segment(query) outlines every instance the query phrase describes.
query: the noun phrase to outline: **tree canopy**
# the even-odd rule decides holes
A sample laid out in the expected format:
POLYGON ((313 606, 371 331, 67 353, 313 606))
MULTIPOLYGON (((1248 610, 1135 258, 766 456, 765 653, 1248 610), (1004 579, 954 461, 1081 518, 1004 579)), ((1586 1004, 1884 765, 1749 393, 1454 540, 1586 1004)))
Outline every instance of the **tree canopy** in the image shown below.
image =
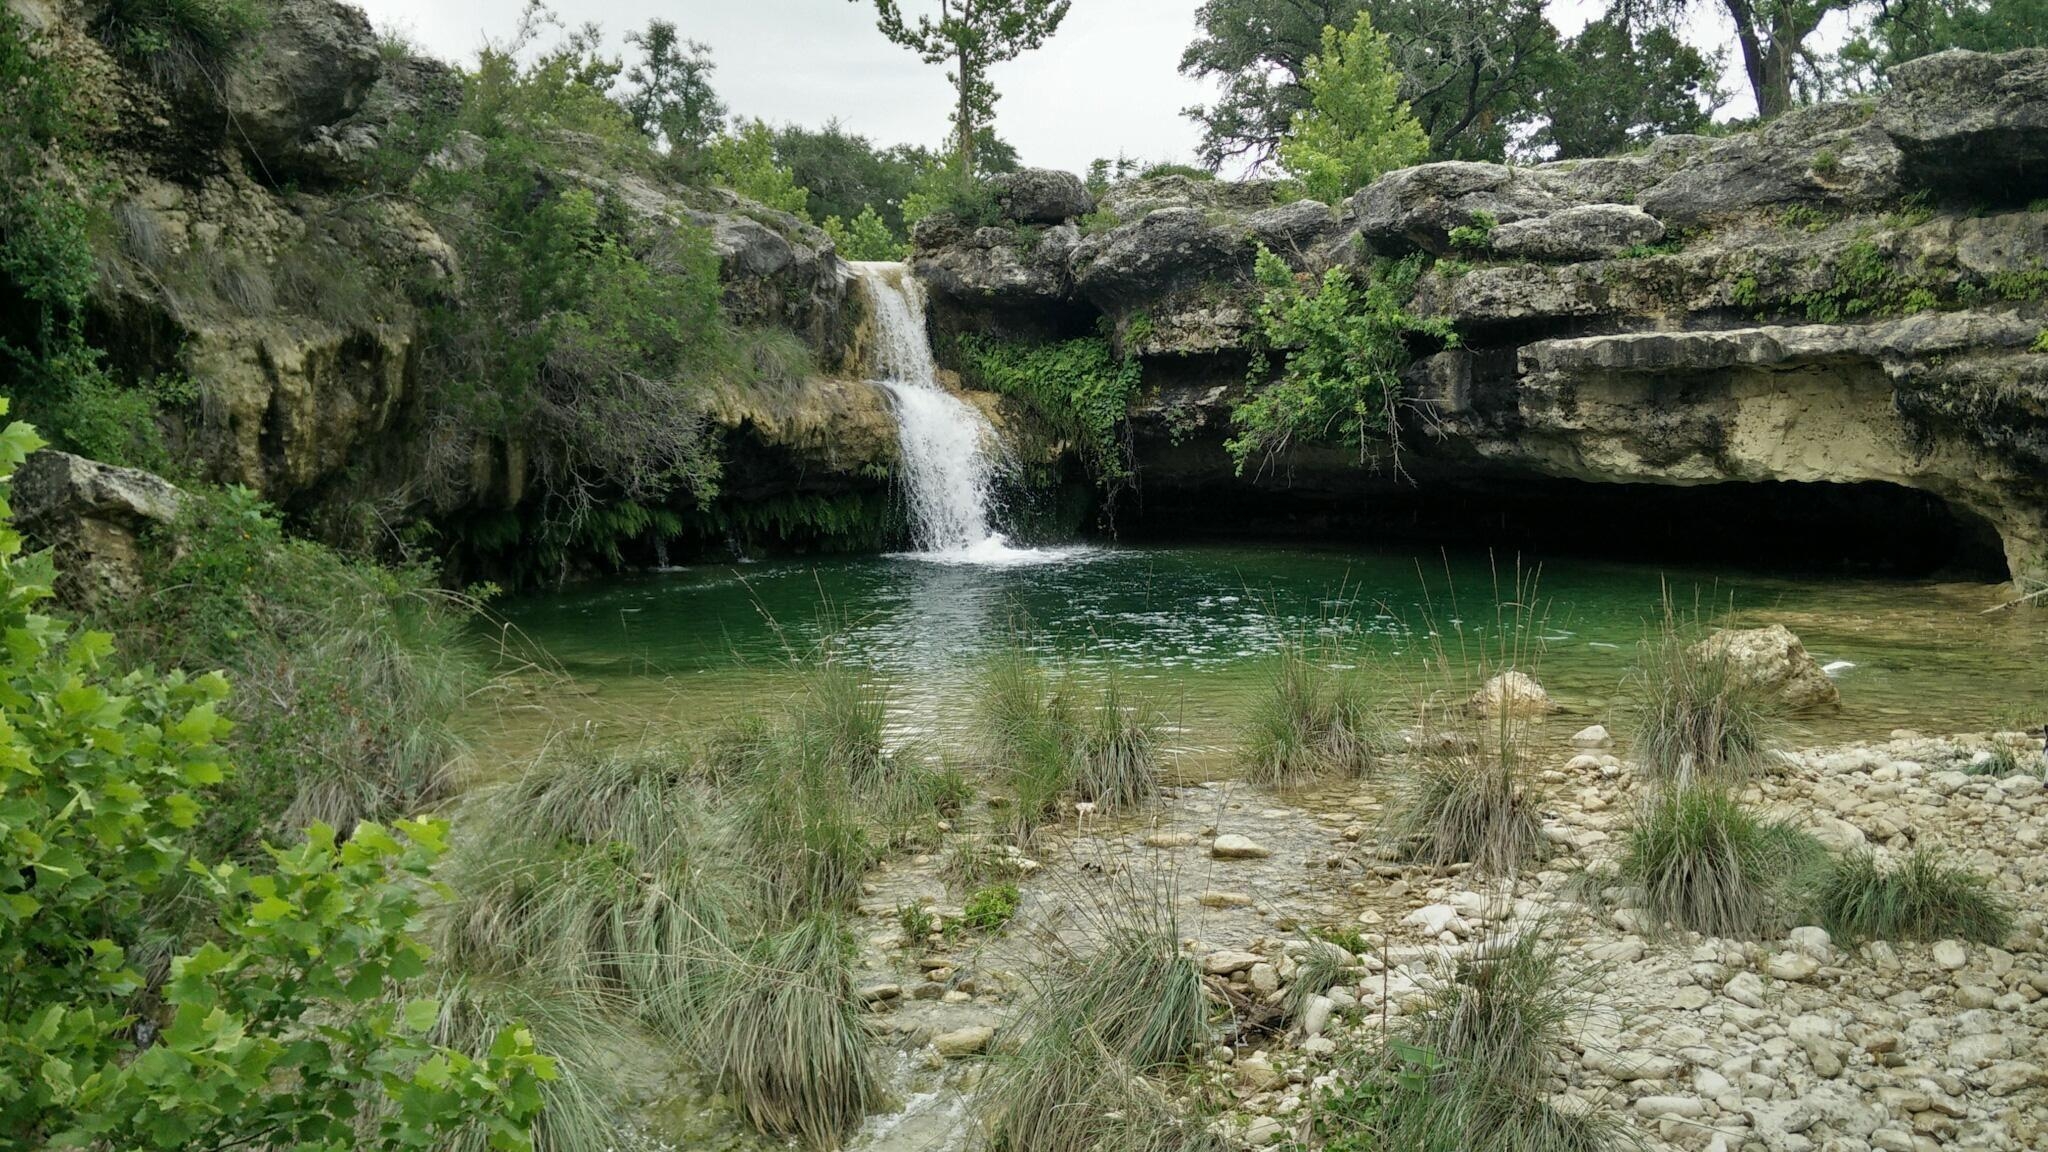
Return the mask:
POLYGON ((1282 166, 1302 181, 1311 196, 1333 203, 1387 172, 1419 162, 1428 152, 1429 140, 1400 94, 1401 76, 1392 63, 1388 38, 1374 29, 1369 15, 1361 11, 1351 32, 1325 27, 1319 54, 1308 59, 1303 83, 1310 95, 1309 105, 1295 113, 1291 135, 1279 146, 1282 166))
POLYGON ((989 68, 1040 46, 1061 26, 1073 0, 940 0, 938 17, 921 16, 914 22, 905 19, 897 0, 874 0, 879 29, 893 42, 912 50, 928 63, 952 63, 954 70, 949 77, 956 91, 953 141, 960 177, 971 180, 976 172, 976 154, 981 132, 990 126, 998 94, 987 76, 989 68))

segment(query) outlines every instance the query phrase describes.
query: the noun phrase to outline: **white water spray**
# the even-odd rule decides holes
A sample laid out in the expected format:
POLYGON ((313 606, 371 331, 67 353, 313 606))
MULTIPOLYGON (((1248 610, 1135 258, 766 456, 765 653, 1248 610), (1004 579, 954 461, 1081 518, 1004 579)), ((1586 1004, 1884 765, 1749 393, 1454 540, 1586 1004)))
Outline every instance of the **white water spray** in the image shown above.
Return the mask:
POLYGON ((851 264, 864 285, 874 312, 874 337, 870 368, 875 383, 888 394, 898 422, 902 477, 920 558, 952 563, 1005 564, 1040 562, 1065 555, 1049 551, 1016 549, 993 527, 992 496, 1001 472, 1000 444, 993 426, 980 410, 940 386, 927 335, 921 288, 903 263, 864 262, 851 264))

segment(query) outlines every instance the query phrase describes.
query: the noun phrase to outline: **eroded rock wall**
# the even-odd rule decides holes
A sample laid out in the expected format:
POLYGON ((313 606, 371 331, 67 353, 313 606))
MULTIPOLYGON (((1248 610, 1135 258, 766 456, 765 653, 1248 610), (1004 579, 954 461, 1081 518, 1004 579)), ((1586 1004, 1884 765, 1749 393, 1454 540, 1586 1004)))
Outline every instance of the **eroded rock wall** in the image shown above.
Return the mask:
POLYGON ((1133 409, 1142 485, 1169 503, 1180 492, 1287 488, 1362 501, 1410 486, 1530 477, 1612 485, 1822 484, 1898 486, 1938 497, 1962 520, 1995 529, 2013 575, 2048 581, 2048 356, 2041 349, 2048 306, 2048 50, 1994 55, 1947 52, 1902 68, 1893 91, 1867 101, 1803 108, 1755 131, 1720 139, 1671 137, 1625 157, 1519 167, 1454 161, 1396 171, 1337 206, 1286 200, 1283 188, 1166 178, 1116 186, 1070 223, 970 229, 939 221, 919 229, 916 266, 932 287, 938 328, 1032 332, 1048 316, 1071 334, 1106 316, 1127 352, 1143 357, 1149 389, 1133 409), (1304 447, 1238 478, 1222 446, 1254 343, 1253 261, 1264 246, 1306 275, 1343 265, 1368 276, 1376 259, 1422 253, 1430 262, 1411 307, 1454 324, 1456 347, 1415 345, 1401 467, 1329 448, 1304 447), (1492 228, 1480 249, 1454 246, 1453 229, 1492 228))

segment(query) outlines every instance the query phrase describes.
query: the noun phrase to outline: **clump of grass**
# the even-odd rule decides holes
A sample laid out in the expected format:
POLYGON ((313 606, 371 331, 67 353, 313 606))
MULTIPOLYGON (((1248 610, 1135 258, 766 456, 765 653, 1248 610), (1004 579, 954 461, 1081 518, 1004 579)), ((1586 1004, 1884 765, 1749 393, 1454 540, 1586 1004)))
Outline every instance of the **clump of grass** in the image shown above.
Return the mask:
POLYGON ((1013 644, 997 654, 987 665, 977 686, 977 709, 983 733, 983 754, 1016 798, 1016 829, 1021 839, 1046 820, 1058 817, 1067 798, 1093 803, 1105 811, 1141 804, 1158 792, 1158 713, 1145 702, 1130 700, 1117 681, 1111 680, 1091 704, 1081 703, 1070 679, 1049 674, 1021 645, 1013 644))
POLYGON ((1392 817, 1397 836, 1409 844, 1416 858, 1438 869, 1466 862, 1481 873, 1512 876, 1526 863, 1544 857, 1546 848, 1536 803, 1523 779, 1523 729, 1504 716, 1487 732, 1437 743, 1419 757, 1402 783, 1392 817))
POLYGON ((1666 790, 1647 805, 1628 832, 1621 868, 1623 877, 1640 887, 1643 910, 1655 921, 1713 936, 1762 939, 1783 929, 1796 911, 1798 885, 1824 857, 1824 851, 1811 836, 1791 826, 1760 819, 1724 788, 1696 786, 1666 790))
POLYGON ((768 1134, 797 1138, 816 1148, 838 1148, 882 1092, 852 984, 851 943, 835 920, 814 916, 762 939, 729 964, 706 1018, 719 1024, 706 1030, 705 1044, 718 1088, 733 1098, 756 1128, 768 1134))
POLYGON ((1837 938, 1918 941, 1957 938, 1995 946, 2002 943, 2012 931, 2012 915, 2007 903, 1992 891, 1982 876, 1945 864, 1929 849, 1916 850, 1895 868, 1883 869, 1869 851, 1836 858, 1815 887, 1814 906, 1819 923, 1837 938))
MULTIPOLYGON (((542 992, 520 982, 464 977, 446 979, 436 993, 439 1014, 427 1037, 431 1042, 465 1052, 484 1052, 507 1027, 524 1026, 532 1031, 537 1046, 553 1061, 555 1076, 540 1086, 542 1107, 529 1130, 535 1152, 609 1152, 622 1146, 625 1136, 621 1053, 635 1051, 637 1038, 618 1025, 600 1003, 552 989, 542 992)), ((498 1147, 498 1135, 479 1125, 459 1130, 445 1146, 447 1152, 485 1152, 498 1147)))
POLYGON ((974 892, 966 902, 963 909, 962 922, 969 928, 977 931, 990 932, 1000 930, 1014 918, 1021 900, 1020 889, 1014 884, 1005 883, 987 886, 974 892))
POLYGON ((1319 1098, 1312 1126, 1325 1147, 1347 1149, 1399 1149, 1420 1152, 1591 1152, 1615 1145, 1622 1127, 1607 1113, 1565 1114, 1550 1106, 1545 1099, 1574 1018, 1591 1008, 1582 980, 1572 979, 1535 931, 1508 940, 1490 942, 1416 1012, 1405 1032, 1364 1049, 1346 1068, 1338 1084, 1319 1098))
POLYGON ((979 840, 965 840, 956 845, 941 864, 939 877, 953 890, 968 891, 980 888, 992 882, 1014 881, 1025 874, 1023 858, 1011 845, 979 840))
POLYGON ((2030 772, 2023 763, 2020 753, 2009 744, 1999 743, 1991 748, 1987 759, 1967 765, 1963 770, 1966 774, 2001 778, 2030 772))
POLYGON ((1154 797, 1158 790, 1158 734, 1163 720, 1145 700, 1128 700, 1119 682, 1113 679, 1106 684, 1090 712, 1090 721, 1083 734, 1074 786, 1077 797, 1107 810, 1139 806, 1154 797))
POLYGON ((1322 941, 1314 941, 1297 959, 1295 976, 1287 988, 1283 1002, 1284 1011, 1291 1022, 1299 1023, 1310 1001, 1342 983, 1355 962, 1352 954, 1337 945, 1322 941))
POLYGON ((1248 780, 1276 787, 1296 787, 1329 777, 1365 775, 1375 767, 1385 742, 1367 683, 1355 670, 1331 668, 1332 661, 1314 653, 1297 637, 1282 642, 1271 677, 1249 713, 1241 759, 1248 780))
POLYGON ((887 717, 887 697, 874 682, 826 652, 806 668, 795 718, 796 725, 823 746, 818 750, 857 785, 872 783, 884 773, 888 763, 885 741, 887 717))
POLYGON ((607 1002, 677 1036, 689 1033, 706 994, 709 960, 758 921, 762 900, 760 887, 734 864, 734 844, 709 816, 709 800, 667 756, 573 747, 547 755, 478 800, 481 831, 449 864, 446 878, 456 894, 437 920, 438 953, 459 970, 507 978, 539 978, 558 988, 607 1002))
POLYGON ((938 928, 938 919, 927 907, 917 903, 907 903, 898 905, 896 914, 897 922, 906 939, 906 944, 911 947, 921 947, 938 928))
POLYGON ((1631 722, 1635 755, 1649 777, 1683 786, 1698 780, 1736 783, 1758 770, 1781 724, 1781 711, 1769 693, 1741 673, 1729 660, 1703 652, 1694 641, 1698 629, 1680 618, 1668 605, 1659 636, 1645 643, 1639 664, 1632 676, 1631 722))
POLYGON ((752 758, 735 789, 736 820, 752 864, 767 885, 777 906, 790 917, 847 906, 858 895, 862 877, 881 856, 855 787, 824 747, 801 732, 783 735, 769 742, 763 755, 752 758))
POLYGON ((1180 949, 1178 927, 1164 903, 1138 908, 1135 893, 1122 893, 1120 906, 1097 905, 1089 938, 1077 947, 1061 947, 1037 975, 1016 1026, 1023 1039, 1001 1057, 979 1096, 987 1117, 989 1147, 1007 1152, 1089 1152, 1093 1150, 1206 1149, 1218 1146, 1200 1122, 1177 1112, 1142 1079, 1186 1058, 1207 1040, 1209 1004, 1194 960, 1180 949))

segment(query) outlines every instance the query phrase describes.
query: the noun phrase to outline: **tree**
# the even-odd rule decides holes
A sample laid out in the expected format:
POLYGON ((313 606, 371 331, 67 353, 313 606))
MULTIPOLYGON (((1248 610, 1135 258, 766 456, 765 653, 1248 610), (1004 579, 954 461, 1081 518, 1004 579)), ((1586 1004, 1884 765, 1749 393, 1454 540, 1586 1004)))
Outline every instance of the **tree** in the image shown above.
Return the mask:
POLYGON ((1419 162, 1428 152, 1429 139, 1400 96, 1401 77, 1392 65, 1388 38, 1374 29, 1369 15, 1361 11, 1350 33, 1329 26, 1323 30, 1320 53, 1307 60, 1303 84, 1310 96, 1310 104, 1295 114, 1291 134, 1279 145, 1282 167, 1301 180, 1311 196, 1333 203, 1389 171, 1419 162))
POLYGON ((1841 64, 1851 81, 1865 87, 1882 82, 1892 65, 1953 47, 1995 53, 2023 48, 2048 47, 2048 0, 1880 0, 1879 9, 1869 25, 1841 49, 1841 64))
POLYGON ((841 257, 851 261, 899 261, 906 257, 905 245, 889 228, 871 206, 866 206, 850 223, 837 216, 826 216, 821 227, 832 237, 841 257))
MULTIPOLYGON (((1717 0, 1734 24, 1738 49, 1760 119, 1771 119, 1789 110, 1795 104, 1795 84, 1804 68, 1810 76, 1816 70, 1805 43, 1830 13, 1855 8, 1859 0, 1717 0)), ((1643 11, 1661 11, 1675 16, 1701 0, 1643 0, 1643 11)))
POLYGON ((976 173, 976 149, 981 132, 990 124, 998 95, 987 77, 988 68, 1040 46, 1055 33, 1070 9, 1072 0, 940 0, 938 19, 921 15, 914 24, 906 21, 896 0, 875 0, 879 28, 891 41, 912 50, 928 63, 952 63, 955 69, 949 78, 957 91, 953 138, 960 178, 971 181, 976 173))
MULTIPOLYGON (((217 745, 229 725, 215 711, 229 690, 225 678, 139 671, 116 677, 103 669, 114 643, 106 633, 76 633, 34 609, 49 596, 47 558, 25 558, 0 495, 0 627, 9 639, 0 661, 0 1126, 0 1148, 91 1147, 149 1150, 269 1147, 319 1152, 440 1147, 459 1129, 479 1130, 494 1148, 525 1148, 542 1081, 554 1074, 523 1027, 508 1028, 482 1056, 436 1047, 426 1038, 439 1006, 405 996, 425 959, 411 935, 428 869, 445 847, 442 823, 360 824, 346 844, 321 825, 292 849, 273 849, 267 870, 191 859, 190 847, 210 790, 228 775, 217 745), (171 960, 166 981, 152 990, 134 962, 144 924, 173 897, 204 902, 217 912, 217 930, 200 948, 171 960)), ((17 422, 0 432, 0 486, 41 440, 17 422)))
POLYGON ((723 130, 726 108, 710 84, 715 67, 707 45, 680 37, 674 23, 656 18, 641 32, 628 34, 626 40, 641 50, 642 59, 624 73, 631 88, 620 101, 641 131, 676 155, 689 155, 704 147, 723 130))
POLYGON ((1611 155, 1660 136, 1696 132, 1708 123, 1722 97, 1717 84, 1721 61, 1681 42, 1675 30, 1663 23, 1642 28, 1617 6, 1595 20, 1562 47, 1540 102, 1543 121, 1533 140, 1558 159, 1611 155))
POLYGON ((809 220, 806 191, 797 185, 790 171, 776 163, 773 130, 762 120, 735 123, 733 131, 712 141, 705 151, 705 159, 712 177, 725 187, 769 207, 809 220))
POLYGON ((1209 0, 1196 12, 1201 34, 1185 51, 1180 69, 1187 75, 1222 81, 1222 95, 1214 106, 1187 110, 1204 127, 1203 160, 1214 168, 1236 158, 1260 164, 1273 159, 1295 116, 1311 99, 1304 83, 1308 60, 1319 52, 1323 27, 1351 28, 1362 11, 1389 40, 1393 59, 1402 76, 1401 94, 1429 135, 1432 158, 1502 159, 1515 128, 1531 120, 1556 51, 1557 36, 1537 0, 1209 0))

